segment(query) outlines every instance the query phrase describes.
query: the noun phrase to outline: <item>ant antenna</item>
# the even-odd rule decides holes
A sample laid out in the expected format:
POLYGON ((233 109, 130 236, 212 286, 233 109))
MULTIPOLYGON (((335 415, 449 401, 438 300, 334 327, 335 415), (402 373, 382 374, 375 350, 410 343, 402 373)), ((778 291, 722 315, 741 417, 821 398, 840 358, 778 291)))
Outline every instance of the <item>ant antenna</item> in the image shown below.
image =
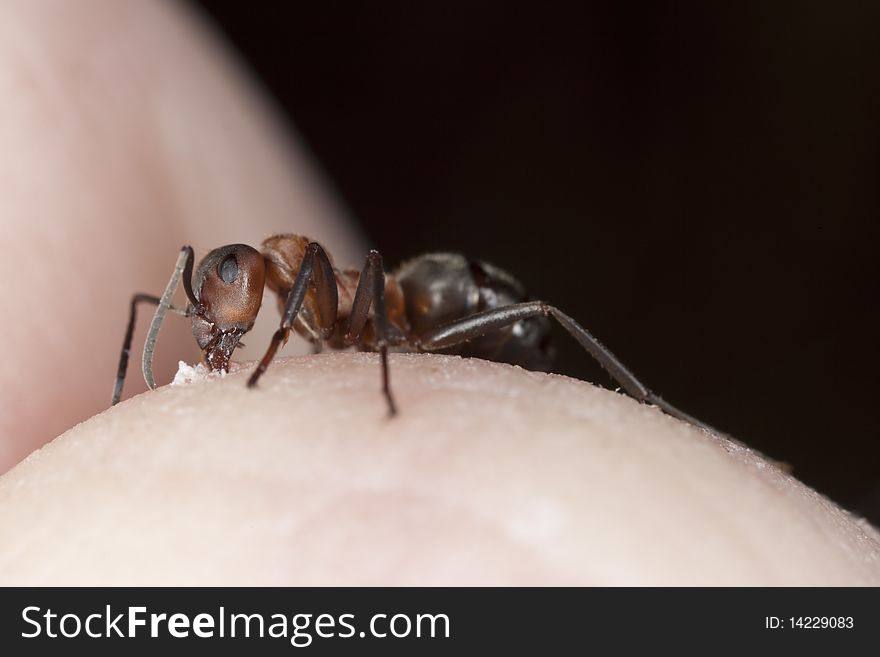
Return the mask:
MULTIPOLYGON (((147 335, 144 347, 142 363, 143 374, 149 388, 154 390, 157 386, 153 377, 152 363, 156 340, 167 310, 171 307, 171 300, 176 290, 182 275, 187 274, 184 283, 188 297, 191 304, 195 300, 191 290, 191 279, 194 255, 192 247, 184 245, 179 255, 174 270, 163 294, 159 301, 147 335)), ((194 312, 198 312, 198 305, 194 303, 194 312)))

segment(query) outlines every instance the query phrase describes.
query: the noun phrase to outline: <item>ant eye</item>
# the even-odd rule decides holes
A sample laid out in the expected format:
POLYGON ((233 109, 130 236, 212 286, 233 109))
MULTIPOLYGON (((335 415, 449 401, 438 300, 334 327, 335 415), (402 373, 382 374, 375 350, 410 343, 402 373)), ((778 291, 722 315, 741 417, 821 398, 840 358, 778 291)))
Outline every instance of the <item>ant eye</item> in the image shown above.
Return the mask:
POLYGON ((230 284, 234 282, 238 276, 239 270, 238 264, 234 254, 230 254, 221 262, 218 268, 218 273, 220 277, 225 283, 230 284))

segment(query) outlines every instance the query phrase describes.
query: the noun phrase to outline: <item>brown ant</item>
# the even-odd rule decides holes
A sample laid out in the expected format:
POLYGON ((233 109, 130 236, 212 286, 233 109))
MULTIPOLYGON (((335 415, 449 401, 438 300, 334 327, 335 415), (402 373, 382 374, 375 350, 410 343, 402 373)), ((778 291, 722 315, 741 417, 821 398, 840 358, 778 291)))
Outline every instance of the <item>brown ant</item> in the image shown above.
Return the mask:
POLYGON ((379 251, 370 250, 362 271, 336 269, 321 245, 302 236, 286 234, 270 237, 262 243, 260 252, 244 244, 227 245, 209 252, 193 274, 194 255, 192 247, 184 245, 163 297, 134 294, 111 404, 119 403, 124 382, 138 304, 144 302, 158 305, 144 348, 143 371, 147 384, 153 389, 152 358, 157 335, 167 309, 192 318, 192 331, 209 369, 226 371, 232 354, 243 335, 251 329, 261 306, 264 284, 277 294, 282 319, 266 353, 247 382, 253 388, 293 329, 317 346, 338 349, 354 346, 363 351, 378 351, 381 357, 383 390, 391 416, 397 412, 389 384, 388 347, 411 351, 442 352, 516 364, 531 369, 547 369, 552 356, 548 341, 550 316, 563 326, 631 397, 655 405, 670 415, 714 432, 710 427, 670 405, 645 387, 614 355, 571 317, 543 301, 528 300, 520 283, 509 274, 489 264, 452 253, 425 254, 404 263, 394 274, 386 275, 379 251), (174 308, 170 301, 182 276, 188 302, 185 309, 174 308))

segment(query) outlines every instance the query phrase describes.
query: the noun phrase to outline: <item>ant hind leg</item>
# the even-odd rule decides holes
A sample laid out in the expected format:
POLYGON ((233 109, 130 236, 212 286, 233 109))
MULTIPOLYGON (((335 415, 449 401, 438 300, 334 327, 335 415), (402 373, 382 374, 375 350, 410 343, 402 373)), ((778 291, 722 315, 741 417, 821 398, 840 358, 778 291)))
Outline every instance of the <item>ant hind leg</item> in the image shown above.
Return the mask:
POLYGON ((724 434, 673 406, 651 391, 607 348, 572 318, 553 306, 541 301, 530 301, 497 308, 471 315, 427 332, 419 338, 417 345, 422 351, 433 351, 453 346, 462 342, 482 336, 525 319, 541 316, 549 316, 555 319, 609 374, 630 396, 641 402, 655 405, 669 415, 720 436, 724 434))

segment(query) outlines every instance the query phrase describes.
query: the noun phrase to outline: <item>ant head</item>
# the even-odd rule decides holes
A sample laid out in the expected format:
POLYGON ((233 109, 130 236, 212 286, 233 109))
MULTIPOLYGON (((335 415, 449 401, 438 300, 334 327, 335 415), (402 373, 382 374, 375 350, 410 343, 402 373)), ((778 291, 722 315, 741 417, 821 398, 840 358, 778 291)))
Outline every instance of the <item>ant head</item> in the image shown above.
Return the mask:
POLYGON ((261 305, 265 278, 265 264, 263 256, 252 247, 240 243, 221 247, 208 253, 199 265, 193 278, 193 293, 200 304, 192 318, 193 334, 204 354, 208 364, 213 370, 227 369, 229 359, 242 336, 251 329, 261 305))

